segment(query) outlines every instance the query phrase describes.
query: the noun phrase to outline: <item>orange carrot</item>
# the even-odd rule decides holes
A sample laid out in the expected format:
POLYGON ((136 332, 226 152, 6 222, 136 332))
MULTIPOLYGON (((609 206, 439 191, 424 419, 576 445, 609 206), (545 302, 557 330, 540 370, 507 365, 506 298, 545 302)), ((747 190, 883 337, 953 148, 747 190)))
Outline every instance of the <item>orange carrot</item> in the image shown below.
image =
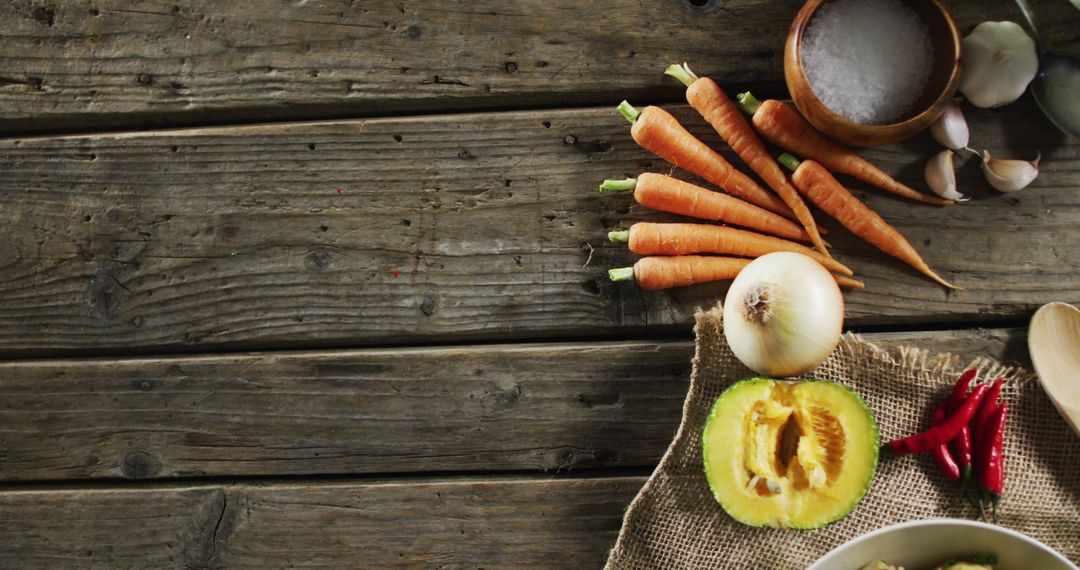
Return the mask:
POLYGON ((822 254, 831 257, 820 235, 814 218, 797 191, 789 184, 786 176, 767 151, 763 143, 740 109, 712 79, 695 75, 684 62, 683 66, 671 65, 665 72, 687 85, 686 96, 688 103, 702 115, 750 168, 778 194, 800 222, 813 243, 822 254))
POLYGON ((738 274, 751 260, 739 258, 686 255, 675 257, 645 257, 638 260, 633 267, 617 268, 609 270, 609 276, 613 282, 634 279, 641 288, 651 290, 665 289, 715 281, 734 279, 738 274))
MULTIPOLYGON (((659 256, 641 258, 631 267, 609 269, 609 276, 612 281, 636 280, 639 286, 644 289, 655 290, 687 286, 700 283, 734 279, 751 259, 714 256, 685 255, 672 257, 659 256)), ((860 281, 841 276, 833 275, 838 284, 843 287, 863 289, 865 285, 860 281)))
POLYGON ((787 217, 792 217, 793 213, 781 200, 761 187, 701 141, 688 132, 673 116, 659 107, 649 106, 639 112, 624 100, 616 109, 633 124, 631 135, 638 144, 675 166, 696 174, 734 195, 754 204, 787 217))
POLYGON ((848 277, 836 275, 832 275, 840 287, 843 287, 857 289, 864 289, 865 285, 862 281, 856 280, 848 277))
POLYGON ((739 104, 743 110, 752 116, 753 125, 766 139, 792 153, 815 160, 833 172, 845 174, 895 194, 918 201, 938 205, 952 205, 953 201, 919 192, 895 180, 875 166, 858 156, 852 151, 834 142, 812 127, 797 111, 785 104, 775 100, 759 101, 748 92, 738 95, 739 104))
POLYGON ((933 271, 904 236, 849 192, 821 165, 811 160, 805 160, 800 163, 792 155, 784 154, 779 158, 780 162, 794 171, 792 179, 798 189, 817 206, 849 229, 852 233, 885 252, 903 261, 943 286, 954 289, 963 289, 946 281, 933 271))
POLYGON ((711 221, 720 221, 795 240, 810 241, 808 234, 798 225, 784 217, 729 195, 717 192, 661 174, 653 173, 642 173, 639 177, 622 180, 605 180, 600 186, 600 191, 634 191, 634 197, 640 204, 653 209, 711 221))
POLYGON ((630 250, 641 255, 679 255, 699 253, 729 254, 741 257, 757 257, 774 251, 787 251, 801 253, 814 259, 830 270, 849 275, 853 274, 851 270, 834 259, 826 257, 810 248, 790 241, 729 227, 686 223, 654 223, 641 222, 633 224, 628 231, 609 231, 609 241, 628 243, 630 250))

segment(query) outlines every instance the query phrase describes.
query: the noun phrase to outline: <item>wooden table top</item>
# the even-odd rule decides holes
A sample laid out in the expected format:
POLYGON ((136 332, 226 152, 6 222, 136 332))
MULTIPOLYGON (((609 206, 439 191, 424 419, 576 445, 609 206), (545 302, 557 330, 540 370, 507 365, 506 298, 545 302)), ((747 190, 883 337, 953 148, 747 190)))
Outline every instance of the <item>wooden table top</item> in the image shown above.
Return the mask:
MULTIPOLYGON (((784 97, 780 49, 800 1, 543 1, 147 0, 13 1, 0 4, 0 537, 0 567, 262 567, 587 568, 602 565, 624 511, 674 434, 689 377, 693 312, 723 299, 724 283, 654 293, 606 280, 606 269, 634 261, 625 248, 606 243, 606 232, 641 220, 674 220, 595 189, 600 180, 668 168, 634 143, 613 106, 621 100, 668 107, 696 134, 738 163, 703 120, 681 103, 681 85, 661 73, 668 64, 683 61, 729 88, 784 97)), ((974 146, 1017 158, 1043 157, 1041 174, 1028 190, 1005 196, 985 185, 975 156, 958 157, 958 179, 972 201, 944 209, 897 200, 854 182, 849 187, 907 236, 936 270, 966 289, 948 292, 824 220, 838 259, 854 268, 868 289, 846 293, 847 325, 888 347, 906 345, 1027 364, 1024 326, 1035 308, 1049 301, 1080 302, 1080 142, 1058 133, 1028 97, 998 110, 967 110, 974 146)), ((938 146, 925 134, 899 144, 859 152, 902 181, 922 188, 922 166, 938 146)), ((1080 13, 1064 0, 1042 0, 1034 5, 1054 48, 1080 54, 1080 13)), ((1022 18, 1011 2, 953 2, 962 32, 985 20, 1022 18)))

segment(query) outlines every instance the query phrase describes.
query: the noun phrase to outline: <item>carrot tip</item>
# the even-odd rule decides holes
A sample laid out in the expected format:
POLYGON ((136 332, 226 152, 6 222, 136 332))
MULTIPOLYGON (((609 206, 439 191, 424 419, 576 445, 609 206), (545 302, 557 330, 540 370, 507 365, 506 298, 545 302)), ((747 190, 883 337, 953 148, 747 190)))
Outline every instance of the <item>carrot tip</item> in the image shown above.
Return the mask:
POLYGON ((839 286, 854 289, 865 289, 865 284, 861 281, 854 279, 842 276, 834 275, 834 278, 839 286))
POLYGON ((740 107, 743 111, 750 115, 754 115, 762 103, 754 97, 750 92, 746 92, 737 95, 737 100, 740 107))
POLYGON ((779 163, 793 172, 799 167, 799 160, 792 155, 788 153, 785 153, 780 155, 777 159, 779 163))
POLYGON ((599 191, 628 191, 636 189, 637 178, 628 178, 622 180, 606 179, 599 185, 599 191))
POLYGON ((699 78, 691 71, 686 63, 681 64, 683 65, 673 64, 667 68, 664 73, 673 77, 674 77, 688 87, 699 78))
POLYGON ((832 270, 847 276, 851 276, 855 274, 850 268, 840 263, 831 257, 827 257, 828 260, 836 265, 826 264, 832 270))
POLYGON ((641 113, 625 100, 624 100, 617 106, 617 111, 631 123, 635 123, 641 113))
POLYGON ((610 242, 617 243, 629 243, 629 234, 630 232, 626 230, 621 231, 610 231, 608 234, 608 238, 610 242))
POLYGON ((634 271, 633 267, 623 267, 621 268, 614 268, 609 270, 608 274, 611 281, 628 281, 634 279, 634 271))
POLYGON ((941 277, 933 271, 928 268, 924 273, 933 280, 941 285, 950 289, 960 291, 964 290, 964 288, 952 284, 941 277))

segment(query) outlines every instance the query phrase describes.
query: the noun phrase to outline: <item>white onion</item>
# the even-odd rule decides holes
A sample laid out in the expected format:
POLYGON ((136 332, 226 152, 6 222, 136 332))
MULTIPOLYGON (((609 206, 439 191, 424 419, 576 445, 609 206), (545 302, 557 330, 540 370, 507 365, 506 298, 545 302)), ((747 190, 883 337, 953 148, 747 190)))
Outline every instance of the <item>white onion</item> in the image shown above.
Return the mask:
POLYGON ((830 273, 816 261, 802 254, 787 252, 778 252, 765 255, 749 263, 732 282, 724 302, 723 319, 725 337, 735 356, 745 365, 759 374, 778 377, 798 375, 817 367, 828 357, 838 344, 842 330, 844 305, 838 285, 830 273))

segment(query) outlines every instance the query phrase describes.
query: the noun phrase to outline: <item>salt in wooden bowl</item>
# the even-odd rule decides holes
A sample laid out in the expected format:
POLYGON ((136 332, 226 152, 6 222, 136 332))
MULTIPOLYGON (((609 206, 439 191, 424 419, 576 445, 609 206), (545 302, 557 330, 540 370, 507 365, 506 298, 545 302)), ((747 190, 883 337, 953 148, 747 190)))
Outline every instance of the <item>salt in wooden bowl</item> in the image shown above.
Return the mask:
POLYGON ((910 137, 929 127, 940 115, 955 93, 958 85, 962 44, 962 37, 948 9, 941 0, 908 0, 904 3, 914 10, 928 29, 933 50, 933 65, 926 88, 909 111, 893 122, 886 124, 862 124, 843 117, 827 107, 812 90, 802 65, 801 44, 807 27, 819 9, 830 0, 808 0, 794 19, 787 38, 784 55, 784 75, 791 97, 802 115, 816 128, 835 140, 852 146, 876 146, 896 142, 910 137))

